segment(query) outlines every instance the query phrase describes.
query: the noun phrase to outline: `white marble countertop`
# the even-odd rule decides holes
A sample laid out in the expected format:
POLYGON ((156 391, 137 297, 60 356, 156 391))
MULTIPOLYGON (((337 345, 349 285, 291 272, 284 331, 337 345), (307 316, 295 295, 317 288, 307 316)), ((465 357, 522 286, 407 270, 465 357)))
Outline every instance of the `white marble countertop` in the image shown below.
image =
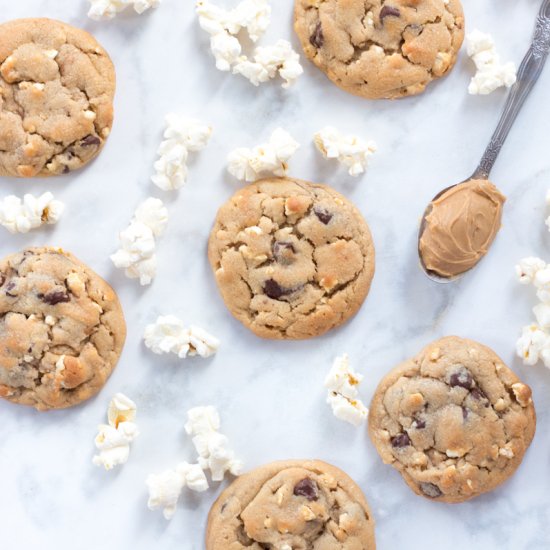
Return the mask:
MULTIPOLYGON (((183 427, 187 408, 206 403, 219 407, 225 433, 248 469, 281 458, 321 458, 343 468, 362 486, 375 512, 378 549, 544 550, 550 548, 550 371, 541 366, 524 367, 513 352, 521 326, 530 322, 535 292, 516 283, 513 266, 522 257, 534 254, 550 259, 550 237, 545 226, 545 193, 550 184, 550 160, 548 135, 550 66, 546 70, 510 136, 492 177, 509 199, 504 214, 504 226, 490 254, 474 273, 453 286, 438 286, 427 279, 418 268, 415 245, 418 220, 427 202, 438 190, 471 174, 495 125, 506 94, 500 90, 488 97, 471 97, 465 92, 473 69, 464 51, 453 73, 419 97, 397 102, 372 102, 347 95, 329 83, 324 75, 304 60, 305 74, 289 92, 272 83, 257 89, 241 78, 216 71, 207 46, 208 37, 197 27, 193 0, 165 0, 159 9, 143 16, 125 15, 104 24, 88 20, 86 1, 32 0, 1 2, 1 20, 39 15, 57 18, 92 31, 112 56, 117 70, 116 124, 105 151, 89 168, 68 177, 32 182, 2 179, 1 194, 52 191, 68 206, 60 225, 19 237, 0 232, 1 256, 31 245, 56 245, 70 250, 108 280, 120 294, 128 322, 128 340, 119 365, 99 396, 72 410, 42 414, 1 401, 0 446, 2 547, 7 550, 202 549, 207 513, 221 486, 201 495, 185 494, 171 523, 146 507, 145 477, 196 456, 183 427), (257 145, 279 124, 303 144, 290 166, 292 176, 329 183, 356 202, 371 226, 377 250, 377 271, 370 296, 354 321, 312 342, 262 342, 232 319, 218 295, 205 255, 206 240, 217 208, 241 185, 225 173, 225 156, 233 147, 257 145), (382 464, 365 431, 335 420, 325 402, 323 382, 334 356, 348 351, 353 365, 365 375, 361 396, 368 402, 379 380, 388 370, 435 338, 452 333, 490 345, 533 389, 539 419, 536 438, 516 476, 497 491, 462 505, 442 505, 416 497, 391 467, 382 464), (164 198, 172 216, 166 235, 158 242, 159 274, 152 287, 144 289, 113 268, 108 256, 116 249, 118 232, 127 225, 137 204, 149 195, 164 198), (168 111, 178 111, 210 121, 215 130, 211 145, 191 162, 189 183, 177 194, 162 193, 149 182, 158 145, 168 111), (92 466, 93 439, 111 396, 120 390, 137 400, 140 431, 127 466, 109 473, 92 466), (222 349, 212 360, 180 360, 153 355, 141 345, 143 326, 167 312, 207 328, 222 339, 222 349), (365 179, 355 179, 320 158, 311 143, 312 134, 328 123, 376 140, 380 148, 365 179)), ((503 59, 519 62, 531 38, 539 0, 464 0, 468 27, 492 33, 503 59)), ((286 37, 299 47, 291 29, 292 0, 277 0, 267 42, 286 37)))

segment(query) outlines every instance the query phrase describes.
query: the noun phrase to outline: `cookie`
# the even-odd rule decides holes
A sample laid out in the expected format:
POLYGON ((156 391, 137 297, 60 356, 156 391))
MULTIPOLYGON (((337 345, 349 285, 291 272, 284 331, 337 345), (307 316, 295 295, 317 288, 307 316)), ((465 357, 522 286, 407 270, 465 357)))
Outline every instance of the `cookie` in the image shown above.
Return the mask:
POLYGON ((341 195, 327 186, 286 178, 273 178, 259 181, 240 190, 220 209, 209 241, 209 257, 219 289, 231 313, 258 336, 275 339, 302 339, 317 336, 341 324, 357 312, 369 292, 375 264, 374 247, 368 226, 355 206, 341 195))
POLYGON ((345 0, 295 0, 295 28, 306 55, 337 85, 348 92, 371 99, 404 97, 421 93, 431 81, 444 75, 455 65, 458 52, 464 40, 464 18, 462 6, 459 0, 345 0))
POLYGON ((521 382, 492 350, 475 342, 455 337, 446 337, 431 344, 418 355, 395 369, 382 380, 373 398, 369 415, 369 434, 384 462, 393 465, 402 475, 409 486, 418 494, 433 500, 453 503, 465 501, 492 490, 509 478, 519 466, 534 436, 536 419, 530 388, 521 382))
POLYGON ((91 397, 101 389, 118 361, 126 336, 125 321, 117 295, 107 283, 71 254, 55 248, 31 248, 0 260, 0 396, 15 403, 32 406, 39 410, 58 409, 73 406, 91 397))
POLYGON ((51 176, 66 173, 80 168, 96 157, 103 147, 112 127, 115 84, 115 73, 113 65, 107 53, 90 34, 62 22, 49 19, 37 18, 15 20, 0 25, 0 176, 26 177, 51 176))
POLYGON ((339 469, 323 462, 294 460, 277 462, 264 466, 239 478, 221 494, 210 511, 206 537, 206 550, 238 550, 248 548, 267 548, 279 550, 309 549, 338 550, 375 550, 374 520, 365 497, 355 482, 339 469))

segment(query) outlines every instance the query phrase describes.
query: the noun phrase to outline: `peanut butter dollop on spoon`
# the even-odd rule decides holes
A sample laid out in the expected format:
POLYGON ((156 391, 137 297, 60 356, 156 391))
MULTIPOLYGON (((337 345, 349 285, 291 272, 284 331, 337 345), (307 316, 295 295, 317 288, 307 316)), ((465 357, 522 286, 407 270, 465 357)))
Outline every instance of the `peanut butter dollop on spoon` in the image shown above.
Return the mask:
POLYGON ((419 249, 425 269, 445 278, 452 278, 473 268, 487 252, 501 226, 502 207, 506 199, 492 183, 483 179, 471 179, 445 191, 431 203, 429 212, 426 216, 419 244, 419 249))

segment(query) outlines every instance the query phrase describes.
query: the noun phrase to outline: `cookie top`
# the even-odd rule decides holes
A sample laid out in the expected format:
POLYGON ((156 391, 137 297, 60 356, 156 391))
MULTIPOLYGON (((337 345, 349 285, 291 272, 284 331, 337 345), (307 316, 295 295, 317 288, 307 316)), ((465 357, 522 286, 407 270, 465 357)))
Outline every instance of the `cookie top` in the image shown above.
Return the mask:
POLYGON ((442 76, 453 67, 464 38, 464 17, 460 0, 319 0, 295 0, 295 28, 307 56, 336 84, 346 91, 367 98, 398 98, 421 93, 432 80, 442 76))
POLYGON ((339 469, 320 461, 295 461, 276 462, 262 467, 238 478, 232 485, 223 492, 213 506, 209 516, 206 538, 206 550, 238 550, 248 548, 269 548, 280 550, 315 548, 326 550, 375 550, 374 521, 366 499, 355 482, 339 469))
POLYGON ((434 500, 446 502, 462 502, 493 489, 512 475, 519 466, 535 434, 536 419, 530 388, 519 380, 492 350, 475 342, 455 337, 446 337, 429 345, 419 355, 396 368, 383 379, 375 393, 369 415, 369 432, 373 442, 385 463, 391 464, 400 471, 408 485, 418 494, 434 500))
POLYGON ((113 101, 115 89, 115 73, 113 65, 107 53, 89 33, 61 22, 49 19, 19 19, 0 25, 0 176, 26 177, 49 176, 70 172, 84 166, 100 152, 110 132, 113 120, 113 101))
POLYGON ((39 410, 57 409, 73 406, 91 397, 101 389, 118 361, 126 337, 126 328, 122 310, 116 294, 106 282, 72 255, 59 249, 49 248, 32 248, 0 260, 0 396, 16 403, 33 406, 39 410))
POLYGON ((357 312, 368 293, 374 272, 374 248, 369 229, 357 208, 341 195, 327 186, 286 178, 274 178, 259 181, 240 190, 220 209, 209 241, 209 258, 221 293, 232 314, 260 337, 279 339, 302 339, 319 335, 339 325, 357 312))

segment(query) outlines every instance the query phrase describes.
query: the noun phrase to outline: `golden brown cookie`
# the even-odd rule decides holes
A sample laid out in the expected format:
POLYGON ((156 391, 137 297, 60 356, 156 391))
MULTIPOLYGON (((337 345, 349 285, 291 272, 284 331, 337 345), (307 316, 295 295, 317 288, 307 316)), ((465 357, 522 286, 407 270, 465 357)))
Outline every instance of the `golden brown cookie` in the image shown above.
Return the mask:
POLYGON ((14 20, 0 25, 0 176, 29 177, 57 175, 78 169, 86 164, 100 152, 111 130, 113 119, 113 103, 115 88, 115 73, 113 65, 107 53, 89 33, 59 21, 38 18, 14 20))
POLYGON ((446 337, 431 344, 418 355, 395 369, 383 379, 375 393, 369 413, 369 432, 372 440, 385 463, 393 465, 402 475, 409 486, 418 494, 434 500, 453 503, 465 501, 492 490, 510 477, 519 466, 534 436, 536 424, 535 411, 531 397, 531 389, 520 381, 492 350, 475 342, 455 337, 446 337))
POLYGON ((209 241, 209 258, 219 289, 228 308, 237 319, 259 336, 276 339, 302 339, 317 336, 341 324, 356 313, 367 296, 374 273, 375 260, 374 247, 368 226, 356 207, 344 197, 329 187, 288 178, 274 178, 259 181, 240 190, 220 209, 209 241))
POLYGON ((126 337, 126 328, 122 310, 116 294, 106 282, 72 255, 59 249, 49 248, 31 248, 0 260, 0 396, 16 403, 33 406, 39 410, 66 408, 77 404, 93 396, 102 388, 118 361, 126 337))
POLYGON ((206 538, 206 550, 239 550, 249 548, 267 548, 279 550, 311 549, 316 548, 327 550, 375 550, 374 521, 366 499, 355 482, 340 470, 324 462, 293 460, 269 464, 240 477, 219 496, 209 515, 206 538))
POLYGON ((446 74, 454 65, 464 38, 464 17, 460 0, 295 0, 295 29, 307 55, 333 82, 346 91, 367 98, 398 98, 421 93, 431 81, 446 74))

